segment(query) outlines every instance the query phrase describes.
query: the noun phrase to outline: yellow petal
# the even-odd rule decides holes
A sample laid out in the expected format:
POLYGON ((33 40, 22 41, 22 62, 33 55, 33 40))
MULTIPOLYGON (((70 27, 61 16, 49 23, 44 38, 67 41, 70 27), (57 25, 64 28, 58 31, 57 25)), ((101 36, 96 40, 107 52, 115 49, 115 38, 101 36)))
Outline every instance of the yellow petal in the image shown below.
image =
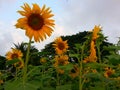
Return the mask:
POLYGON ((31 13, 31 10, 30 6, 26 3, 25 2, 24 6, 20 6, 28 13, 31 13))
POLYGON ((45 4, 42 8, 41 13, 41 15, 44 11, 46 6, 45 4))
POLYGON ((37 4, 33 4, 32 12, 33 11, 35 13, 40 13, 40 11, 41 11, 39 6, 37 4))
POLYGON ((49 13, 50 9, 49 7, 47 8, 46 9, 44 12, 49 13))
POLYGON ((50 18, 54 16, 54 14, 43 13, 43 15, 42 13, 43 18, 50 18))
POLYGON ((51 28, 47 26, 45 26, 44 29, 45 33, 49 36, 51 36, 52 30, 53 32, 52 28, 51 28))
POLYGON ((34 40, 37 42, 41 41, 39 39, 39 35, 37 31, 35 31, 33 32, 34 36, 34 40))

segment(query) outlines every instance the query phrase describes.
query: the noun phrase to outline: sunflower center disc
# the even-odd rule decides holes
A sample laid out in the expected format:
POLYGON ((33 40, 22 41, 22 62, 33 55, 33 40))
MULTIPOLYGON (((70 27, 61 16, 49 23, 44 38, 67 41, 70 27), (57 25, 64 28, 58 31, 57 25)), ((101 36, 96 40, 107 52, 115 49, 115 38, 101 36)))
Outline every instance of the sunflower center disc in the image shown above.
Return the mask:
POLYGON ((61 60, 59 62, 60 65, 64 65, 65 61, 61 60))
POLYGON ((59 43, 58 48, 61 50, 63 50, 65 47, 63 43, 59 43))
POLYGON ((16 53, 12 54, 12 59, 18 58, 18 54, 14 54, 16 53))
POLYGON ((38 14, 31 14, 28 19, 28 24, 32 29, 37 30, 41 29, 43 27, 44 23, 44 21, 42 17, 38 14))

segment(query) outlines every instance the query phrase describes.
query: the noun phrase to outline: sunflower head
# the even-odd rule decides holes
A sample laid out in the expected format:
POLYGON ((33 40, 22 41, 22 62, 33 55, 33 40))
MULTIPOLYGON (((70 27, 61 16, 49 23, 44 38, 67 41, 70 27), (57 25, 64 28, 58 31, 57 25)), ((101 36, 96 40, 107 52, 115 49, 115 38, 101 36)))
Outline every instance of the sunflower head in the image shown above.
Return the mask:
POLYGON ((111 76, 111 75, 115 73, 115 69, 114 71, 112 68, 106 67, 108 68, 105 68, 104 76, 107 78, 111 76))
POLYGON ((100 26, 96 26, 96 24, 93 30, 92 39, 92 40, 96 40, 99 36, 98 33, 100 32, 101 28, 100 26))
POLYGON ((65 71, 63 69, 57 68, 57 73, 62 74, 64 74, 65 71))
POLYGON ((78 75, 79 77, 79 69, 77 65, 74 65, 72 70, 70 72, 70 76, 73 78, 77 77, 78 75))
POLYGON ((89 60, 91 62, 96 62, 97 60, 96 52, 95 45, 94 41, 91 41, 90 51, 89 60))
POLYGON ((90 62, 89 59, 89 57, 87 57, 83 59, 83 63, 86 63, 90 62))
POLYGON ((60 65, 67 65, 69 63, 68 58, 68 56, 66 55, 62 55, 60 56, 55 56, 55 61, 54 66, 56 67, 60 65))
POLYGON ((41 9, 38 4, 33 4, 33 5, 32 9, 26 2, 24 5, 25 6, 20 6, 24 9, 22 11, 18 11, 18 13, 20 13, 23 17, 18 19, 16 25, 15 24, 16 28, 20 28, 25 30, 26 32, 26 34, 31 40, 33 36, 35 38, 33 39, 37 42, 42 41, 47 38, 45 37, 47 36, 51 36, 51 34, 53 31, 54 24, 54 20, 50 18, 55 15, 51 14, 51 12, 50 8, 46 8, 45 4, 41 9))
POLYGON ((92 62, 96 62, 97 60, 96 52, 95 45, 94 41, 92 39, 90 47, 90 55, 83 60, 84 63, 92 62))
POLYGON ((4 83, 4 81, 0 79, 0 85, 4 83))
POLYGON ((45 64, 47 62, 46 58, 41 58, 40 61, 41 64, 45 64))
POLYGON ((18 59, 20 60, 14 64, 15 67, 19 69, 24 67, 24 63, 22 59, 18 59))
POLYGON ((22 58, 23 54, 21 51, 21 50, 16 49, 12 49, 12 50, 7 52, 6 54, 6 58, 7 60, 20 59, 22 58))
POLYGON ((63 41, 61 37, 60 37, 56 39, 54 45, 53 43, 53 47, 54 47, 57 54, 62 54, 66 52, 68 48, 67 40, 65 41, 63 41))

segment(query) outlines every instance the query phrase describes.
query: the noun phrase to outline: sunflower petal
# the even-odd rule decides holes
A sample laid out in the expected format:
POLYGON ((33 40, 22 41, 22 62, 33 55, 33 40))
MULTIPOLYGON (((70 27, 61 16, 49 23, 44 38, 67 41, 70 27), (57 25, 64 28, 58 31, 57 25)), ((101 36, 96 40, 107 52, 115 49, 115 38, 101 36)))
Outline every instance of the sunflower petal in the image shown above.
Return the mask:
POLYGON ((26 30, 26 35, 29 36, 30 39, 32 39, 34 31, 30 29, 26 30))
POLYGON ((32 12, 33 11, 35 13, 40 13, 41 9, 40 8, 37 4, 33 4, 32 12))
POLYGON ((47 26, 45 26, 44 29, 45 33, 49 36, 51 36, 51 34, 53 30, 53 29, 47 26))
POLYGON ((43 18, 50 18, 54 16, 54 14, 43 13, 43 15, 42 13, 43 18))
POLYGON ((18 14, 19 12, 22 16, 26 16, 26 12, 24 11, 18 11, 18 14))
POLYGON ((50 9, 49 7, 47 8, 46 9, 44 12, 49 13, 50 9))
POLYGON ((44 11, 46 7, 46 6, 45 4, 42 8, 41 13, 41 15, 44 11))
POLYGON ((42 42, 44 40, 43 35, 42 36, 41 32, 37 32, 39 33, 39 36, 42 42))
POLYGON ((33 32, 34 36, 34 40, 37 42, 41 41, 39 39, 39 35, 37 31, 35 31, 33 32))
POLYGON ((30 6, 26 3, 25 2, 24 6, 20 6, 28 13, 32 12, 31 11, 31 10, 30 6))

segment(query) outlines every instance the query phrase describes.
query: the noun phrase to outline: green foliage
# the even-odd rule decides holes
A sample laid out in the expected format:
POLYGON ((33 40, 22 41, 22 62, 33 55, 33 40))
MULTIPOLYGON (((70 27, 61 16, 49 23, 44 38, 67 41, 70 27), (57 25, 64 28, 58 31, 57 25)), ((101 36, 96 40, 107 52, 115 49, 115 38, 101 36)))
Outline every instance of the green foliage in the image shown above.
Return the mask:
MULTIPOLYGON (((30 53, 31 51, 30 55, 30 59, 28 63, 34 65, 39 65, 40 63, 39 62, 41 54, 38 49, 34 46, 31 46, 30 49, 30 53)), ((23 54, 23 58, 25 59, 26 58, 26 54, 28 46, 28 43, 24 42, 21 43, 15 44, 14 43, 15 48, 21 50, 21 51, 23 54)), ((30 43, 35 43, 33 41, 30 43)))
POLYGON ((6 60, 4 56, 0 56, 0 70, 4 70, 5 68, 5 66, 6 60))
MULTIPOLYGON (((89 54, 90 42, 92 33, 87 31, 83 31, 85 32, 80 32, 74 35, 62 36, 61 36, 63 40, 68 40, 67 43, 68 41, 69 48, 69 52, 75 52, 76 53, 77 52, 75 47, 76 47, 75 45, 82 45, 80 46, 84 45, 82 44, 86 42, 85 51, 86 55, 89 54)), ((101 57, 102 59, 106 57, 106 56, 111 54, 110 51, 111 50, 105 49, 103 48, 106 47, 115 46, 111 43, 107 42, 107 37, 103 37, 105 36, 101 33, 100 32, 100 36, 97 41, 97 45, 101 45, 100 46, 101 57)), ((55 52, 53 46, 52 47, 53 42, 52 42, 48 44, 47 44, 44 49, 41 50, 41 52, 48 52, 49 54, 47 55, 51 55, 54 56, 55 54, 55 52)), ((78 47, 81 48, 79 46, 78 47)))
POLYGON ((6 63, 6 65, 11 65, 16 63, 19 62, 19 59, 16 59, 12 60, 8 60, 6 63))
MULTIPOLYGON (((4 57, 0 56, 1 71, 0 80, 1 80, 5 81, 0 85, 0 89, 9 90, 119 90, 120 88, 120 56, 118 52, 120 49, 119 45, 120 44, 116 45, 109 43, 102 33, 99 34, 100 36, 95 43, 96 47, 95 47, 97 55, 97 62, 93 62, 85 63, 83 61, 90 53, 91 33, 89 32, 81 32, 77 34, 70 36, 62 36, 63 40, 68 40, 69 47, 69 51, 66 53, 69 57, 69 64, 65 65, 60 65, 56 68, 54 65, 55 61, 55 52, 53 47, 52 49, 52 44, 53 42, 45 46, 45 48, 41 52, 34 47, 35 46, 30 47, 30 58, 27 67, 26 77, 25 82, 23 78, 24 74, 24 68, 18 69, 17 69, 12 65, 20 60, 17 59, 7 61, 4 57), (108 77, 103 76, 106 72, 105 68, 108 67, 115 71, 108 77), (40 63, 40 58, 43 58, 47 61, 43 63, 40 63), (64 73, 58 73, 57 68, 58 68, 64 71, 64 73), (76 73, 78 74, 74 77, 71 76, 71 73, 76 74, 76 73), (70 61, 71 57, 73 61, 70 61), (82 88, 82 89, 79 88, 83 87, 82 88)), ((28 47, 27 43, 22 43, 14 46, 16 47, 16 48, 21 50, 22 51, 24 55, 22 59, 23 59, 25 63, 26 53, 28 47)))

